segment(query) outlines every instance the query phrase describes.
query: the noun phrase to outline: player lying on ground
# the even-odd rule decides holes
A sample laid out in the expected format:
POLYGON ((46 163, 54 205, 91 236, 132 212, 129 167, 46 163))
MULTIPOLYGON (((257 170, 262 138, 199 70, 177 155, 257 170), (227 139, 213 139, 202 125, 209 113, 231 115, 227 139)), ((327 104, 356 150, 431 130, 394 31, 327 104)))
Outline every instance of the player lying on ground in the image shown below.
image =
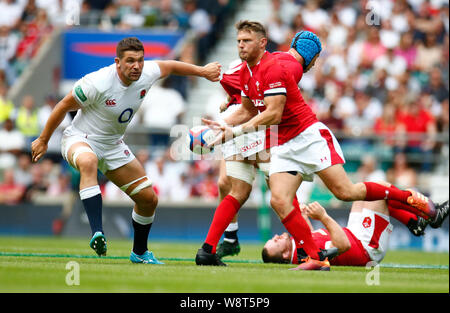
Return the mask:
MULTIPOLYGON (((338 249, 338 255, 329 261, 331 265, 352 266, 364 266, 369 262, 373 261, 380 263, 386 254, 390 235, 393 230, 389 214, 394 209, 390 208, 390 201, 381 200, 377 201, 357 201, 353 203, 346 228, 342 227, 326 213, 325 209, 317 202, 300 206, 302 212, 305 216, 321 222, 326 227, 315 230, 311 227, 316 244, 320 247, 325 248, 334 247, 338 249)), ((295 242, 286 232, 281 235, 276 235, 266 242, 262 251, 262 258, 265 263, 284 263, 299 264, 309 257, 302 255, 302 251, 297 249, 295 242)), ((448 201, 436 206, 441 214, 440 218, 430 223, 433 228, 437 228, 441 226, 449 211, 448 201)), ((304 269, 300 264, 296 269, 304 269)))
POLYGON ((219 81, 220 65, 214 62, 202 67, 176 61, 144 61, 144 47, 137 38, 130 37, 122 40, 117 44, 115 63, 85 76, 76 83, 72 91, 63 98, 54 108, 41 134, 31 145, 32 159, 35 163, 47 152, 47 142, 68 111, 78 111, 70 126, 65 129, 61 145, 63 157, 69 164, 80 172, 80 197, 88 217, 92 233, 90 246, 99 256, 106 255, 107 247, 102 224, 102 199, 97 177, 98 168, 110 180, 128 194, 135 204, 132 214, 132 223, 134 231, 134 240, 130 260, 135 263, 161 264, 147 248, 148 235, 153 222, 158 199, 142 165, 135 157, 123 140, 126 129, 152 85, 159 79, 171 74, 184 75, 193 75, 206 78, 211 81, 219 81))
MULTIPOLYGON (((277 132, 270 134, 278 139, 270 148, 270 159, 269 184, 271 191, 271 206, 277 213, 283 224, 296 241, 312 259, 324 260, 325 256, 312 240, 310 232, 299 211, 294 209, 292 205, 296 192, 303 180, 311 181, 314 174, 318 175, 333 194, 339 199, 345 201, 365 200, 370 201, 386 199, 399 201, 403 204, 408 204, 428 218, 436 217, 436 211, 432 202, 425 197, 419 197, 417 193, 398 189, 394 186, 388 187, 370 182, 354 184, 349 179, 342 165, 345 161, 338 142, 328 127, 318 121, 315 115, 304 101, 299 90, 296 82, 288 69, 272 54, 266 51, 267 37, 264 27, 259 22, 242 21, 237 24, 237 40, 240 59, 246 60, 239 73, 242 93, 242 106, 228 119, 233 127, 204 119, 204 124, 221 131, 216 140, 211 145, 219 144, 246 133, 251 133, 263 126, 277 125, 277 132)), ((214 254, 216 245, 225 229, 241 207, 241 203, 231 195, 227 195, 217 209, 206 240, 202 248, 202 254, 214 254)), ((321 50, 320 40, 312 33, 299 32, 294 38, 291 46, 294 47, 295 56, 306 69, 314 64, 321 50), (298 52, 300 46, 307 46, 306 53, 302 56, 298 52)))

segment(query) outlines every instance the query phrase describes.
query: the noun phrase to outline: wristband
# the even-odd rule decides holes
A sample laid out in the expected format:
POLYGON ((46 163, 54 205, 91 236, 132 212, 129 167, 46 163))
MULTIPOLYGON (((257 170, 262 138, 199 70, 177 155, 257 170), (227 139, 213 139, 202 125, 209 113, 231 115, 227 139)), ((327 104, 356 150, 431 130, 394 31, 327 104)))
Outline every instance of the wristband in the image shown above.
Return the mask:
POLYGON ((243 134, 243 129, 242 125, 240 125, 232 128, 232 132, 234 137, 237 137, 243 134))

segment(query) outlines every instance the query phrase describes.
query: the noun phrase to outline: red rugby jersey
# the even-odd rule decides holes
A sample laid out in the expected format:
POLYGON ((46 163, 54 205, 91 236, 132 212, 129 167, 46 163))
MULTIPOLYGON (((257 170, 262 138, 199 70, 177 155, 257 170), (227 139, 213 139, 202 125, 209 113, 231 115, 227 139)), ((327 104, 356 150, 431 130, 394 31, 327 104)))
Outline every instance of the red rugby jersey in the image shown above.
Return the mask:
MULTIPOLYGON (((242 95, 248 97, 258 109, 262 113, 266 108, 264 104, 264 97, 276 95, 286 95, 286 100, 280 124, 278 126, 278 140, 271 145, 281 145, 295 137, 311 125, 318 121, 315 115, 310 108, 305 102, 298 88, 298 82, 301 78, 303 74, 303 70, 301 66, 291 54, 279 52, 271 53, 266 51, 259 63, 251 68, 244 62, 239 73, 240 77, 240 86, 242 91, 242 95)), ((271 140, 266 140, 266 147, 270 148, 271 140)), ((274 136, 273 130, 271 136, 274 136)))
POLYGON ((220 83, 231 99, 227 105, 228 107, 233 104, 241 104, 241 97, 240 82, 239 73, 243 63, 239 63, 239 64, 223 73, 220 83))
MULTIPOLYGON (((345 266, 365 266, 371 260, 367 252, 364 248, 361 243, 349 229, 344 227, 343 229, 346 235, 350 242, 351 246, 349 250, 339 255, 330 261, 330 265, 345 266)), ((328 231, 325 229, 319 229, 312 232, 312 237, 318 248, 323 249, 328 248, 328 246, 326 247, 327 242, 331 242, 331 238, 328 231)), ((292 264, 298 264, 297 253, 295 248, 294 253, 292 260, 292 264)))

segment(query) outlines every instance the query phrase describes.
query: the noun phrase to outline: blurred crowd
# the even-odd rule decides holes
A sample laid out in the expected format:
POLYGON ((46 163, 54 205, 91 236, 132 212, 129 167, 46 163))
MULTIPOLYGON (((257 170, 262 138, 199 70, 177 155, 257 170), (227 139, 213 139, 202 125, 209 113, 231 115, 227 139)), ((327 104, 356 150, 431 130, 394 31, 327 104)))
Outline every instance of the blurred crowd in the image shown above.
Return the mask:
MULTIPOLYGON (((312 30, 322 39, 323 51, 313 70, 305 74, 300 83, 304 98, 320 119, 334 131, 345 151, 356 150, 358 155, 364 155, 354 170, 357 180, 387 180, 403 188, 417 186, 420 173, 432 173, 435 169, 437 155, 448 154, 449 106, 449 2, 444 0, 376 0, 372 1, 330 0, 271 0, 270 18, 264 22, 268 30, 270 51, 287 51, 294 34, 301 30, 312 30), (379 152, 387 150, 388 166, 381 169, 379 152)), ((77 178, 74 171, 61 159, 59 142, 63 130, 74 116, 67 116, 49 143, 49 152, 44 160, 36 164, 30 163, 29 144, 40 132, 50 112, 59 99, 54 95, 49 95, 44 103, 35 103, 32 96, 24 95, 21 103, 13 104, 7 97, 8 89, 55 26, 68 25, 60 13, 80 0, 0 0, 0 203, 18 203, 32 200, 34 192, 53 196, 77 190, 77 178)), ((144 165, 161 200, 182 201, 193 198, 217 200, 219 163, 215 161, 195 160, 181 162, 173 160, 168 149, 170 143, 169 132, 172 126, 180 123, 187 109, 186 104, 187 84, 174 76, 151 89, 131 127, 142 126, 156 130, 149 134, 150 148, 136 150, 135 154, 144 165), (152 146, 164 147, 162 153, 154 153, 152 146)), ((198 40, 192 45, 187 45, 180 56, 184 61, 201 62, 218 39, 228 17, 236 10, 239 0, 166 0, 156 1, 114 0, 92 1, 81 2, 78 24, 85 26, 95 26, 106 30, 145 27, 164 27, 194 31, 198 40)), ((100 176, 102 192, 110 199, 121 199, 127 196, 100 176)))
POLYGON ((304 75, 300 83, 306 102, 313 108, 319 119, 333 129, 344 147, 351 147, 368 152, 380 145, 370 138, 383 137, 382 147, 391 147, 393 155, 403 153, 419 172, 430 172, 433 168, 433 155, 439 155, 443 148, 448 150, 448 145, 443 147, 442 141, 448 141, 449 107, 449 0, 391 0, 353 1, 271 0, 272 12, 270 19, 266 21, 269 37, 269 50, 288 50, 294 34, 301 30, 313 30, 321 39, 324 48, 313 71, 304 75))

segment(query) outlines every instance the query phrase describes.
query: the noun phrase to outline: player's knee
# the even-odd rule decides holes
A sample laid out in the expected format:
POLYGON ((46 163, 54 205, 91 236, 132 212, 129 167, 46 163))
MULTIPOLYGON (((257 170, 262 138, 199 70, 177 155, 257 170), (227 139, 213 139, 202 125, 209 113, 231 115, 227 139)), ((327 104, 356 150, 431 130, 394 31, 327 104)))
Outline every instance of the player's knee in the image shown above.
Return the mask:
POLYGON ((79 169, 81 173, 97 173, 98 164, 98 160, 94 153, 84 153, 77 158, 76 163, 77 168, 79 169))
POLYGON ((282 197, 281 196, 276 194, 272 194, 270 202, 271 207, 278 213, 280 213, 280 214, 289 207, 290 207, 286 200, 282 197))
POLYGON ((244 203, 249 197, 251 193, 252 187, 252 186, 243 182, 239 184, 233 184, 233 185, 229 194, 232 196, 241 203, 244 203))
POLYGON ((153 191, 150 187, 139 192, 140 194, 135 201, 139 208, 145 210, 153 210, 157 207, 158 203, 158 197, 153 191))
POLYGON ((218 187, 221 194, 227 194, 230 192, 231 186, 230 180, 226 176, 222 177, 221 175, 218 180, 218 187))
POLYGON ((336 188, 332 190, 332 192, 336 198, 342 201, 349 202, 354 200, 352 195, 350 191, 342 188, 336 188))

